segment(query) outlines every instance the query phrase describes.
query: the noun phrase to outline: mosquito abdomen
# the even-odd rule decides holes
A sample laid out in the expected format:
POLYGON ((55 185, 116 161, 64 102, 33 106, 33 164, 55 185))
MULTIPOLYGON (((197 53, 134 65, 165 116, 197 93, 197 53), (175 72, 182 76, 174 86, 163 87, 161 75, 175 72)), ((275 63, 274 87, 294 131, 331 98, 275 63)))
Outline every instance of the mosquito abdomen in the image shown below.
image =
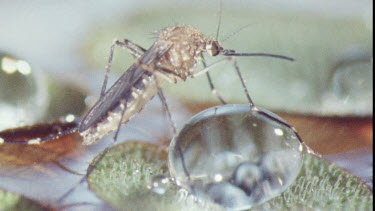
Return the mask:
MULTIPOLYGON (((114 131, 118 128, 122 113, 125 108, 124 116, 122 120, 121 125, 126 123, 143 108, 145 104, 155 96, 157 92, 156 82, 152 75, 143 74, 142 79, 137 83, 142 83, 143 85, 141 89, 136 89, 140 86, 134 85, 129 94, 132 96, 128 98, 129 100, 123 104, 119 102, 119 105, 106 113, 108 114, 104 116, 102 120, 97 123, 96 126, 92 127, 80 132, 80 134, 83 138, 83 145, 89 145, 96 142, 102 138, 106 135, 114 131)), ((159 84, 163 79, 158 79, 159 84)))

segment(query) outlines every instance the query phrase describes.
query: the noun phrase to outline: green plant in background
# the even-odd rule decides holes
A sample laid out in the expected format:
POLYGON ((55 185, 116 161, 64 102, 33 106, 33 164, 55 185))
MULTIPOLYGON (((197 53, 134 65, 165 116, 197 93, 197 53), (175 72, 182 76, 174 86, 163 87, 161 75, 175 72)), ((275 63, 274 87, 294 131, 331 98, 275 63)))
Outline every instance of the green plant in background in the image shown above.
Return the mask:
MULTIPOLYGON (((250 8, 242 9, 224 7, 222 16, 221 35, 219 39, 224 39, 231 33, 246 25, 250 26, 221 43, 224 48, 234 49, 238 52, 260 52, 280 54, 296 58, 296 62, 292 63, 268 58, 238 58, 240 67, 254 101, 258 106, 275 111, 283 111, 297 113, 321 115, 358 116, 371 115, 372 111, 372 74, 372 29, 362 17, 334 17, 306 12, 285 12, 268 10, 246 5, 250 8)), ((147 49, 155 41, 150 34, 169 26, 179 24, 192 26, 202 31, 205 36, 214 38, 217 25, 216 8, 196 9, 197 8, 169 9, 164 8, 140 11, 125 20, 93 30, 83 50, 89 64, 102 69, 106 64, 109 48, 113 39, 129 39, 147 49)), ((216 98, 210 92, 206 77, 198 77, 179 84, 169 84, 165 86, 168 95, 187 103, 200 103, 217 102, 216 98)), ((246 103, 241 86, 231 64, 225 64, 211 71, 217 89, 230 103, 246 103)), ((116 49, 113 69, 121 74, 126 70, 126 66, 134 63, 134 59, 123 49, 116 49)), ((208 64, 219 59, 206 57, 208 64)))
POLYGON ((43 210, 47 210, 47 208, 42 206, 37 202, 31 200, 20 196, 18 195, 7 192, 0 190, 0 210, 3 211, 12 211, 21 210, 19 211, 26 210, 32 211, 43 210))

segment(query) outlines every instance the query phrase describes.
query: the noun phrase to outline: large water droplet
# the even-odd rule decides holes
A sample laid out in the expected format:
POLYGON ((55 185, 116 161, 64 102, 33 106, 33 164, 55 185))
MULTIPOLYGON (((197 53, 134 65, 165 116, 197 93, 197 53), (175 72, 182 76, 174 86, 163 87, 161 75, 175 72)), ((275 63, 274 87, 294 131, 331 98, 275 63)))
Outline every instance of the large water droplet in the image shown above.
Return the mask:
POLYGON ((292 129, 287 126, 283 120, 274 114, 267 111, 255 109, 245 105, 226 105, 208 109, 198 114, 188 122, 171 142, 169 154, 169 164, 171 176, 175 178, 184 188, 192 190, 197 196, 214 201, 227 209, 247 209, 257 204, 267 201, 284 191, 296 178, 301 168, 303 158, 301 141, 292 129), (190 179, 186 174, 183 164, 183 160, 190 179), (183 156, 178 152, 180 146, 183 156))
POLYGON ((35 72, 35 70, 30 66, 28 62, 21 60, 0 52, 0 130, 13 127, 19 126, 23 124, 31 124, 38 120, 43 116, 48 105, 47 85, 42 76, 35 72))

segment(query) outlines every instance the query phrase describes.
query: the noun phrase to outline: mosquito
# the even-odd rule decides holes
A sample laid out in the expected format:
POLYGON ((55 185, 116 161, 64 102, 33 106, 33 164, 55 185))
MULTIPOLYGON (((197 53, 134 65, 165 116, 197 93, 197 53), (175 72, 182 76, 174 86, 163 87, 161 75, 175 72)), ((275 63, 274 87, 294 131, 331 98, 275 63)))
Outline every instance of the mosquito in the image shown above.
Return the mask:
POLYGON ((233 50, 227 50, 221 47, 220 43, 216 40, 204 38, 201 32, 189 26, 172 26, 161 31, 156 42, 147 50, 128 40, 121 42, 117 40, 112 43, 105 79, 102 88, 101 97, 83 119, 79 126, 78 130, 84 140, 84 144, 91 144, 99 140, 105 135, 116 130, 118 123, 124 124, 142 109, 145 104, 159 92, 161 83, 165 81, 176 83, 180 81, 184 81, 189 77, 193 78, 205 72, 225 60, 221 60, 197 72, 194 69, 204 51, 211 56, 215 56, 219 55, 230 56, 228 60, 233 61, 235 68, 238 69, 236 61, 232 56, 268 56, 285 59, 293 61, 293 59, 285 56, 269 54, 237 53, 233 50), (128 50, 137 60, 114 84, 109 90, 105 92, 108 75, 112 61, 114 48, 116 45, 128 50))
MULTIPOLYGON (((100 140, 106 135, 115 131, 112 144, 105 149, 96 163, 99 163, 109 149, 116 141, 121 125, 125 124, 143 108, 145 104, 158 94, 165 109, 173 130, 173 134, 176 134, 176 129, 173 122, 163 93, 160 87, 162 83, 166 81, 172 83, 182 82, 189 78, 193 78, 206 73, 212 93, 223 103, 226 103, 216 90, 213 84, 208 71, 226 61, 231 61, 240 79, 246 93, 250 106, 254 106, 246 88, 235 57, 244 57, 259 56, 272 57, 290 61, 294 61, 293 58, 281 55, 262 53, 238 53, 234 50, 224 49, 218 40, 221 16, 220 15, 219 24, 217 31, 216 39, 205 38, 202 33, 198 30, 189 26, 183 26, 179 25, 170 27, 164 29, 158 34, 157 39, 150 48, 146 49, 126 39, 122 42, 118 40, 114 40, 111 46, 108 63, 99 99, 83 118, 77 127, 73 129, 48 138, 26 141, 27 144, 38 144, 55 138, 65 133, 76 131, 82 136, 84 145, 90 145, 100 140), (106 89, 108 78, 110 72, 115 46, 118 46, 126 50, 135 57, 136 62, 130 66, 120 78, 107 90, 106 89), (225 56, 225 58, 207 66, 204 59, 204 52, 210 56, 225 56), (204 68, 197 71, 196 67, 199 62, 203 63, 204 68)), ((82 183, 94 168, 89 168, 86 173, 86 177, 82 179, 80 183, 82 183)), ((73 188, 60 198, 60 202, 73 190, 73 188)), ((187 169, 183 171, 188 175, 187 169)), ((7 139, 1 142, 7 142, 7 139)))

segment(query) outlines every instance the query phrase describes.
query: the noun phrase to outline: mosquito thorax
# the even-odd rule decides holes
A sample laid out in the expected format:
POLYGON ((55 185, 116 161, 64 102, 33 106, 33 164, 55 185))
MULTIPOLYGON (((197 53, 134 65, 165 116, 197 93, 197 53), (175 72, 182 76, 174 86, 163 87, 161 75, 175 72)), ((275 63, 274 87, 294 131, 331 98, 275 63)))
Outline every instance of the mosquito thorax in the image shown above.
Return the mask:
POLYGON ((169 70, 172 70, 182 78, 185 79, 192 74, 197 63, 200 55, 205 49, 206 44, 206 40, 203 35, 200 31, 194 28, 187 26, 179 26, 179 25, 164 29, 159 33, 158 40, 159 46, 161 47, 170 45, 170 48, 160 60, 159 65, 169 70))

